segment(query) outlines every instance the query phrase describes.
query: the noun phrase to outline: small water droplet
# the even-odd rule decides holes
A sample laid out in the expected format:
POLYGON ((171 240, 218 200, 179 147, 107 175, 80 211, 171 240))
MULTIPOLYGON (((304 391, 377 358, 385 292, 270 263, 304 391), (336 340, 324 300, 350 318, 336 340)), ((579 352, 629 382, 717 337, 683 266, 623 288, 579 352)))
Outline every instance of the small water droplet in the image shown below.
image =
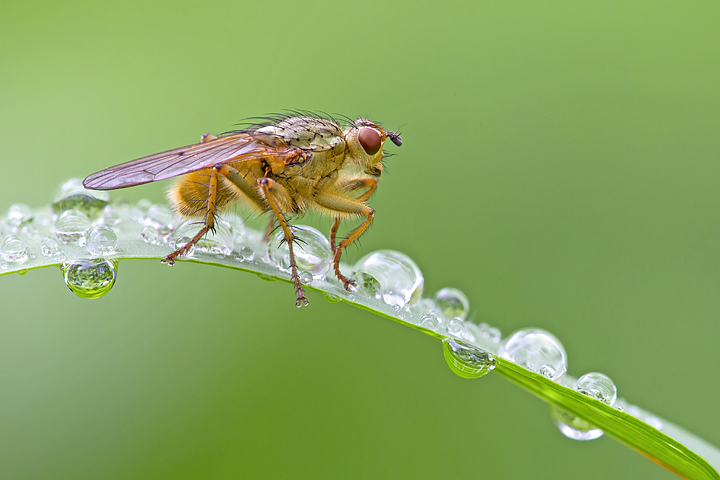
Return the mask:
POLYGON ((495 357, 490 353, 478 348, 454 339, 445 339, 443 342, 443 351, 445 359, 452 371, 461 377, 470 379, 484 376, 495 368, 495 357))
POLYGON ((117 262, 113 260, 107 260, 103 258, 95 258, 91 259, 80 259, 69 263, 65 263, 61 266, 66 284, 71 291, 82 298, 98 298, 109 292, 115 282, 117 274, 117 262))
POLYGON ((465 326, 463 322, 460 318, 453 318, 448 321, 446 329, 448 334, 454 337, 461 338, 465 329, 465 326))
POLYGON ((437 331, 439 326, 439 322, 437 317, 433 314, 429 313, 422 316, 419 323, 419 326, 432 331, 437 331))
POLYGON ((457 289, 453 288, 443 288, 434 295, 434 302, 446 318, 460 318, 460 320, 465 320, 469 311, 469 302, 464 293, 457 289))
POLYGON ((77 210, 66 210, 57 219, 54 226, 54 232, 59 241, 65 244, 78 242, 82 239, 83 243, 85 232, 90 228, 90 222, 86 214, 77 210))
POLYGON ((325 291, 324 296, 328 302, 333 303, 337 303, 342 301, 342 299, 340 296, 332 294, 326 292, 325 291))
POLYGON ((526 329, 515 332, 499 349, 499 355, 529 370, 543 375, 553 380, 557 379, 567 371, 567 358, 564 349, 559 341, 551 333, 538 329, 526 329))
POLYGON ((575 383, 575 390, 581 393, 611 406, 614 404, 617 398, 617 388, 610 378, 601 373, 593 372, 581 376, 575 383))
POLYGON ((243 260, 250 261, 252 261, 254 257, 255 253, 254 252, 251 248, 247 247, 242 247, 239 253, 243 260))
POLYGON ((372 295, 391 306, 398 305, 402 307, 411 305, 420 298, 422 292, 424 280, 421 272, 415 263, 410 258, 399 252, 388 250, 381 250, 365 256, 355 266, 358 285, 372 295))
POLYGON ((28 270, 26 269, 21 269, 23 270, 19 270, 16 272, 20 275, 24 275, 28 273, 28 270))
POLYGON ((603 435, 603 431, 584 420, 559 407, 550 404, 550 415, 563 435, 574 440, 584 441, 593 440, 603 435))
POLYGON ((19 264, 26 262, 29 257, 29 252, 27 243, 21 238, 14 236, 8 236, 0 245, 0 252, 5 261, 12 263, 19 264))
POLYGON ((67 181, 61 185, 53 197, 52 207, 52 211, 59 214, 66 211, 73 210, 81 212, 90 218, 94 218, 98 216, 109 203, 110 195, 108 191, 93 191, 85 189, 82 184, 82 180, 75 178, 67 181))
MULTIPOLYGON (((164 244, 164 238, 158 231, 155 227, 151 226, 146 226, 141 230, 140 235, 141 239, 146 243, 156 245, 160 245, 164 244)), ((191 240, 188 237, 187 241, 191 240)))
POLYGON ((89 231, 86 236, 86 249, 93 255, 108 255, 114 252, 117 246, 118 239, 112 228, 104 226, 98 226, 89 231))
POLYGON ((493 343, 499 343, 501 339, 501 333, 499 329, 491 326, 485 323, 480 323, 477 327, 481 337, 493 343))
POLYGON ((347 297, 349 301, 354 302, 356 299, 355 295, 353 294, 349 294, 347 297))
POLYGON ((27 204, 17 203, 10 206, 7 215, 7 222, 11 227, 18 228, 32 221, 33 217, 33 213, 31 209, 27 204))
POLYGON ((65 253, 61 251, 57 251, 59 252, 56 252, 52 255, 55 261, 62 262, 67 258, 65 253))
MULTIPOLYGON (((215 223, 215 233, 209 232, 194 245, 195 251, 217 255, 227 255, 231 254, 234 246, 232 226, 228 223, 218 218, 215 223)), ((186 238, 190 239, 199 231, 202 225, 196 222, 189 221, 182 224, 172 232, 171 238, 175 240, 176 246, 178 241, 186 238)))
POLYGON ((307 271, 301 271, 299 274, 300 279, 303 284, 309 284, 313 281, 314 277, 313 277, 312 273, 311 273, 307 271))
POLYGON ((106 207, 103 215, 101 219, 102 223, 106 226, 111 227, 115 227, 120 224, 122 218, 118 212, 109 207, 106 207))
MULTIPOLYGON (((332 251, 328 239, 320 232, 312 227, 304 226, 297 226, 293 228, 293 233, 298 239, 293 243, 293 247, 297 268, 311 273, 314 279, 322 279, 330 268, 332 261, 332 251)), ((272 262, 284 271, 290 271, 289 252, 288 244, 284 239, 284 233, 281 228, 271 238, 268 247, 268 253, 272 262)))

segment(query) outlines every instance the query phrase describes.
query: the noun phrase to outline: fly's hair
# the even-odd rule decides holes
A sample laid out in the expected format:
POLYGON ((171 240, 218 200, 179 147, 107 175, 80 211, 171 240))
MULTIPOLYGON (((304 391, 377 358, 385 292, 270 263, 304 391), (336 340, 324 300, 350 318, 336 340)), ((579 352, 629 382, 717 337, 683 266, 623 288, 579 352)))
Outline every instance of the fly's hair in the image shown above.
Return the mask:
POLYGON ((222 136, 240 133, 252 133, 261 128, 271 126, 275 126, 282 122, 292 118, 303 117, 331 122, 336 125, 340 126, 344 123, 353 124, 353 120, 345 115, 331 114, 321 111, 317 112, 308 110, 296 109, 285 109, 278 113, 272 113, 266 116, 248 117, 244 119, 236 125, 245 127, 240 129, 224 132, 222 136))

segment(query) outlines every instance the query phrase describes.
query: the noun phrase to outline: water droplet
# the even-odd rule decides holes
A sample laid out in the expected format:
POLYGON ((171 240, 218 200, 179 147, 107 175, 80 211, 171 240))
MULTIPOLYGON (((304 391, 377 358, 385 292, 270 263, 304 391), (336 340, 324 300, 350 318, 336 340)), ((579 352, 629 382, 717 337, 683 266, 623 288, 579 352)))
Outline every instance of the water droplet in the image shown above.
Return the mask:
POLYGON ((389 305, 399 305, 403 307, 411 305, 421 296, 424 280, 421 272, 415 263, 410 258, 399 252, 388 250, 381 250, 365 256, 355 266, 358 285, 372 295, 389 305))
POLYGON ((477 327, 481 337, 493 343, 499 343, 501 339, 501 333, 499 329, 491 326, 485 323, 480 323, 477 327))
POLYGON ((65 210, 59 217, 55 223, 54 230, 56 236, 60 242, 67 244, 77 242, 81 239, 84 241, 85 232, 90 228, 90 222, 86 214, 77 210, 65 210))
POLYGON ((278 278, 272 275, 264 273, 256 273, 259 278, 266 281, 271 282, 277 281, 279 279, 278 278))
POLYGON ((460 320, 465 320, 469 311, 469 302, 464 293, 457 289, 453 288, 443 288, 435 294, 434 299, 435 304, 446 318, 460 318, 460 320))
POLYGON ((593 372, 581 376, 575 383, 575 390, 583 394, 596 399, 608 405, 612 406, 615 402, 617 398, 617 388, 610 378, 601 373, 593 372))
POLYGON ((443 351, 445 359, 452 371, 461 377, 470 379, 484 376, 495 368, 495 359, 493 355, 483 350, 460 341, 452 339, 445 339, 443 342, 443 351))
POLYGON ((325 291, 324 296, 328 302, 332 303, 336 303, 341 302, 342 298, 340 296, 332 294, 326 292, 325 291))
POLYGON ((113 260, 107 260, 103 258, 95 258, 91 259, 82 259, 74 261, 70 263, 64 263, 61 267, 64 277, 65 282, 69 289, 81 298, 98 298, 109 292, 115 282, 117 274, 117 262, 113 260))
MULTIPOLYGON (((176 251, 181 249, 191 241, 191 237, 181 237, 175 241, 173 246, 176 251)), ((178 258, 186 258, 193 257, 195 250, 195 245, 192 245, 183 255, 183 256, 178 258)))
POLYGON ((41 247, 41 253, 46 256, 52 256, 59 251, 59 245, 58 241, 54 238, 46 236, 41 239, 40 245, 41 247))
MULTIPOLYGON (((232 226, 228 223, 218 218, 215 223, 216 233, 209 232, 194 245, 195 251, 217 255, 227 255, 231 254, 234 246, 232 226)), ((179 226, 172 234, 172 239, 192 238, 203 227, 201 223, 188 221, 179 226)), ((177 240, 175 242, 177 246, 177 240)))
POLYGON ((101 220, 104 225, 110 227, 116 227, 120 223, 122 219, 120 215, 117 211, 113 210, 108 207, 105 210, 101 220))
MULTIPOLYGON (((305 226, 299 227, 293 227, 293 232, 297 239, 293 245, 297 268, 302 271, 310 272, 314 279, 322 279, 330 268, 333 254, 328 240, 321 232, 311 227, 305 226)), ((284 240, 284 233, 281 228, 271 238, 268 247, 268 253, 272 262, 284 271, 290 271, 289 252, 288 244, 284 240)))
POLYGON ((557 379, 566 372, 567 366, 566 354, 560 342, 551 333, 538 329, 527 329, 515 332, 499 349, 499 355, 529 370, 543 375, 553 380, 557 379))
POLYGON ((82 180, 75 178, 67 181, 60 186, 53 198, 52 207, 53 212, 58 213, 73 210, 81 212, 90 218, 94 218, 98 216, 109 203, 110 197, 109 192, 103 191, 93 191, 85 189, 82 184, 82 180))
MULTIPOLYGON (((141 239, 146 243, 156 245, 160 245, 164 244, 164 238, 158 231, 155 227, 151 226, 146 226, 141 230, 140 235, 141 239)), ((187 241, 191 240, 188 237, 187 241)))
POLYGON ((18 264, 26 262, 29 257, 28 244, 22 239, 15 236, 8 236, 0 245, 0 252, 5 261, 18 264))
POLYGON ((458 318, 453 318, 449 320, 446 328, 449 335, 459 338, 462 337, 463 333, 465 329, 465 326, 462 320, 458 318))
POLYGON ((576 440, 584 441, 596 439, 603 435, 603 431, 584 420, 559 407, 550 404, 550 415, 563 435, 569 438, 576 440))
POLYGON ((55 261, 62 262, 66 259, 66 255, 64 252, 60 251, 59 251, 57 252, 56 252, 52 255, 55 261))
POLYGON ((311 273, 307 271, 301 271, 299 274, 300 279, 303 284, 309 284, 313 281, 314 277, 313 277, 312 273, 311 273))
POLYGON ((20 275, 24 275, 28 273, 28 270, 26 269, 22 269, 17 271, 17 273, 20 275))
POLYGON ((33 213, 31 209, 27 204, 17 203, 12 205, 11 206, 7 214, 7 223, 12 227, 18 228, 32 221, 33 217, 33 213))
POLYGON ((247 247, 242 247, 239 253, 243 260, 245 260, 249 261, 253 260, 255 254, 253 250, 251 248, 247 247))
POLYGON ((98 226, 89 231, 86 236, 86 249, 93 255, 107 255, 113 253, 116 249, 118 240, 116 235, 112 228, 103 226, 98 226))
POLYGON ((158 233, 164 237, 169 235, 177 224, 177 222, 172 212, 165 206, 153 204, 148 208, 144 219, 142 223, 147 226, 155 228, 158 233))
POLYGON ((438 318, 433 314, 425 314, 420 318, 419 326, 432 331, 437 331, 439 324, 438 318))
POLYGON ((355 295, 353 294, 349 294, 347 297, 349 301, 354 302, 356 299, 355 295))

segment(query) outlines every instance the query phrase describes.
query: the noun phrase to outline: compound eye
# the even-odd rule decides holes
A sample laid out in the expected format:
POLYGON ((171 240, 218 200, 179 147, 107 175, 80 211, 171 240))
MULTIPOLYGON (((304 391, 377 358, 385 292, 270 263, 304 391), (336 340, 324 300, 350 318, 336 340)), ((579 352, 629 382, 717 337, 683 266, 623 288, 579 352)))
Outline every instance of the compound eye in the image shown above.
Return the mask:
POLYGON ((358 140, 366 153, 371 156, 376 154, 381 149, 382 141, 380 133, 376 130, 370 127, 362 127, 358 133, 358 140))

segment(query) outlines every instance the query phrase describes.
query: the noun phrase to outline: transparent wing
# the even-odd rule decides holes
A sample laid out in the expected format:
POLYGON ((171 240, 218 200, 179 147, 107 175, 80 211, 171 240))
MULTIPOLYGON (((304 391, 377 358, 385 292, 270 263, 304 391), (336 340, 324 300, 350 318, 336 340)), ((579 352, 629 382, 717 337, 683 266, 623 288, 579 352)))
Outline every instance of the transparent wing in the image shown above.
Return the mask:
POLYGON ((274 147, 257 141, 247 134, 238 133, 207 142, 175 149, 148 156, 108 168, 88 176, 82 183, 86 188, 96 190, 107 190, 123 188, 166 179, 219 164, 257 159, 273 156, 290 158, 298 155, 298 149, 290 147, 274 147))

